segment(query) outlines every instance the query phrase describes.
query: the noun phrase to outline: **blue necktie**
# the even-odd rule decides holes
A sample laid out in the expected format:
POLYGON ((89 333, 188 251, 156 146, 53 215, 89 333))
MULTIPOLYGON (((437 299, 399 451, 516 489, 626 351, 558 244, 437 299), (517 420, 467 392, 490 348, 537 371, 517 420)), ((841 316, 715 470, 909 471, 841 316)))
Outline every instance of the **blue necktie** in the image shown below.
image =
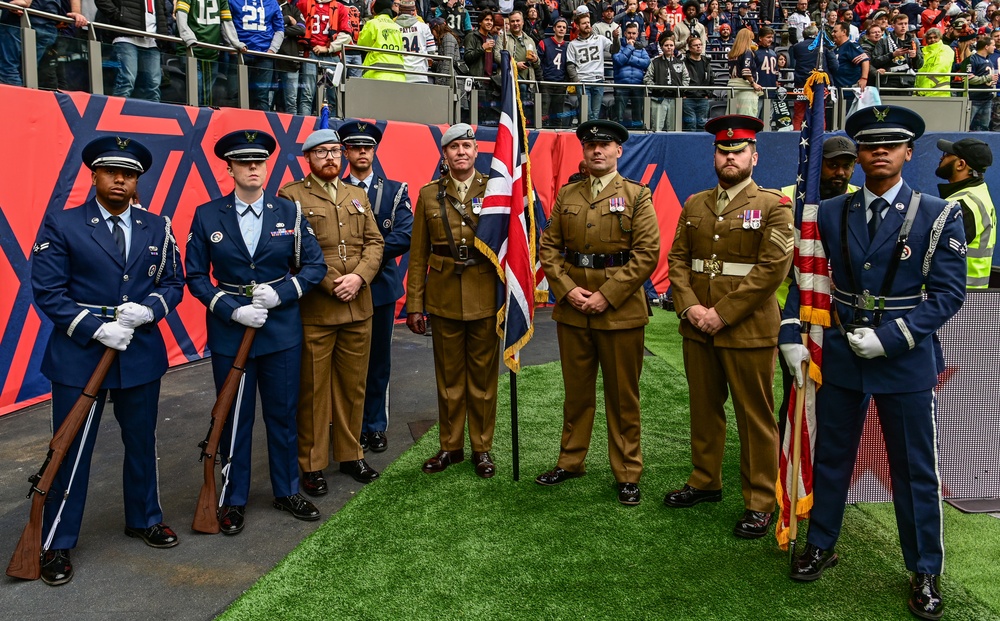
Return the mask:
POLYGON ((112 215, 109 219, 112 223, 112 236, 121 254, 123 261, 127 259, 125 235, 124 231, 120 223, 122 219, 116 215, 112 215))
POLYGON ((887 201, 880 197, 872 201, 868 208, 872 211, 868 224, 869 242, 873 241, 876 235, 879 226, 882 220, 882 212, 888 205, 887 201))

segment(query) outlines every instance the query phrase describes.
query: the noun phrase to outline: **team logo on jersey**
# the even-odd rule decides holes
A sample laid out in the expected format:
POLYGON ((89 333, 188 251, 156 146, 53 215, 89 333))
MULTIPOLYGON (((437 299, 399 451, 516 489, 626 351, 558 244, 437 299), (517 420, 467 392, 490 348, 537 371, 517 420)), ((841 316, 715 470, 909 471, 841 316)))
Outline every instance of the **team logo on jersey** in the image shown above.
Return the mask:
POLYGON ((223 240, 223 235, 221 231, 215 231, 217 232, 213 232, 209 239, 214 243, 218 243, 223 240))

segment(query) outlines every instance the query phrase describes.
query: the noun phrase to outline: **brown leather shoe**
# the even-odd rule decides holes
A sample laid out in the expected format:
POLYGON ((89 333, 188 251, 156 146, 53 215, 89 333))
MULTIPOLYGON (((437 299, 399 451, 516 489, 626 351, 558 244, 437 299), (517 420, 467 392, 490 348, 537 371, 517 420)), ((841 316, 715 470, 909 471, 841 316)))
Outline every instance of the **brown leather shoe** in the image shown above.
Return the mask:
POLYGON ((454 451, 449 451, 441 450, 434 456, 424 462, 422 469, 425 473, 437 473, 445 470, 448 466, 459 463, 464 462, 464 449, 459 449, 454 451))
POLYGON ((491 478, 495 475, 496 469, 495 465, 489 452, 479 452, 473 451, 472 456, 472 460, 477 476, 484 478, 491 478))

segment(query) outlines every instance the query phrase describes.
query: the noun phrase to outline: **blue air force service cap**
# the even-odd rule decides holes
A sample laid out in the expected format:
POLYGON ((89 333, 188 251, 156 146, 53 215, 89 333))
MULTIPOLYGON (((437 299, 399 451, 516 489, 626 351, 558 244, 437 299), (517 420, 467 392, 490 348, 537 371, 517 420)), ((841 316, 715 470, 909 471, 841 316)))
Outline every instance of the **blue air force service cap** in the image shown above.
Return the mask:
POLYGON ((845 130, 848 135, 859 144, 899 144, 918 139, 925 131, 925 123, 921 116, 910 109, 894 105, 864 107, 849 116, 845 122, 845 130))
POLYGON ((341 140, 340 136, 336 130, 328 129, 320 129, 313 132, 308 136, 303 145, 302 152, 305 153, 323 144, 339 144, 341 140))
POLYGON ((117 168, 135 171, 141 174, 148 170, 152 164, 152 156, 148 149, 136 141, 128 137, 112 136, 105 136, 92 141, 85 146, 82 152, 82 159, 86 166, 92 170, 101 167, 117 168))
POLYGON ((600 120, 589 120, 579 125, 576 131, 577 136, 581 143, 594 142, 616 142, 621 145, 628 140, 629 136, 628 130, 617 122, 602 119, 600 120))
POLYGON ((756 142, 756 134, 763 130, 763 123, 755 117, 733 114, 715 117, 706 122, 705 129, 708 133, 713 134, 715 138, 714 143, 717 149, 726 152, 740 152, 750 144, 756 142))
POLYGON ((214 150, 215 155, 221 159, 229 161, 266 161, 276 149, 277 144, 275 138, 266 132, 258 130, 240 130, 224 135, 216 144, 214 150))
POLYGON ((382 138, 382 133, 375 124, 366 122, 356 121, 350 121, 341 125, 338 131, 342 143, 346 145, 365 146, 377 146, 380 142, 382 138))
POLYGON ((452 142, 459 139, 468 139, 475 140, 475 133, 471 125, 464 123, 460 123, 453 125, 443 133, 440 143, 442 149, 452 142))

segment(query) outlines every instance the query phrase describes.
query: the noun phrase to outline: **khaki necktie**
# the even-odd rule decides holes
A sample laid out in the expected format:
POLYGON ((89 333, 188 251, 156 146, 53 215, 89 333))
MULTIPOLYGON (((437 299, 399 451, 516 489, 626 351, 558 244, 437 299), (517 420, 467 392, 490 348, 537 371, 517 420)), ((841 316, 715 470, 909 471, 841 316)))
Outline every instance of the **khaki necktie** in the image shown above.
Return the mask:
POLYGON ((336 202, 337 194, 337 188, 335 182, 325 182, 323 185, 324 189, 328 194, 333 202, 336 202))
POLYGON ((728 193, 725 191, 720 191, 717 201, 717 208, 716 206, 717 215, 721 215, 728 205, 729 201, 728 193))
POLYGON ((464 202, 468 189, 466 183, 462 182, 458 182, 456 185, 456 191, 461 202, 464 202))
POLYGON ((592 183, 591 195, 592 199, 595 199, 602 189, 603 184, 601 178, 595 178, 592 183))

